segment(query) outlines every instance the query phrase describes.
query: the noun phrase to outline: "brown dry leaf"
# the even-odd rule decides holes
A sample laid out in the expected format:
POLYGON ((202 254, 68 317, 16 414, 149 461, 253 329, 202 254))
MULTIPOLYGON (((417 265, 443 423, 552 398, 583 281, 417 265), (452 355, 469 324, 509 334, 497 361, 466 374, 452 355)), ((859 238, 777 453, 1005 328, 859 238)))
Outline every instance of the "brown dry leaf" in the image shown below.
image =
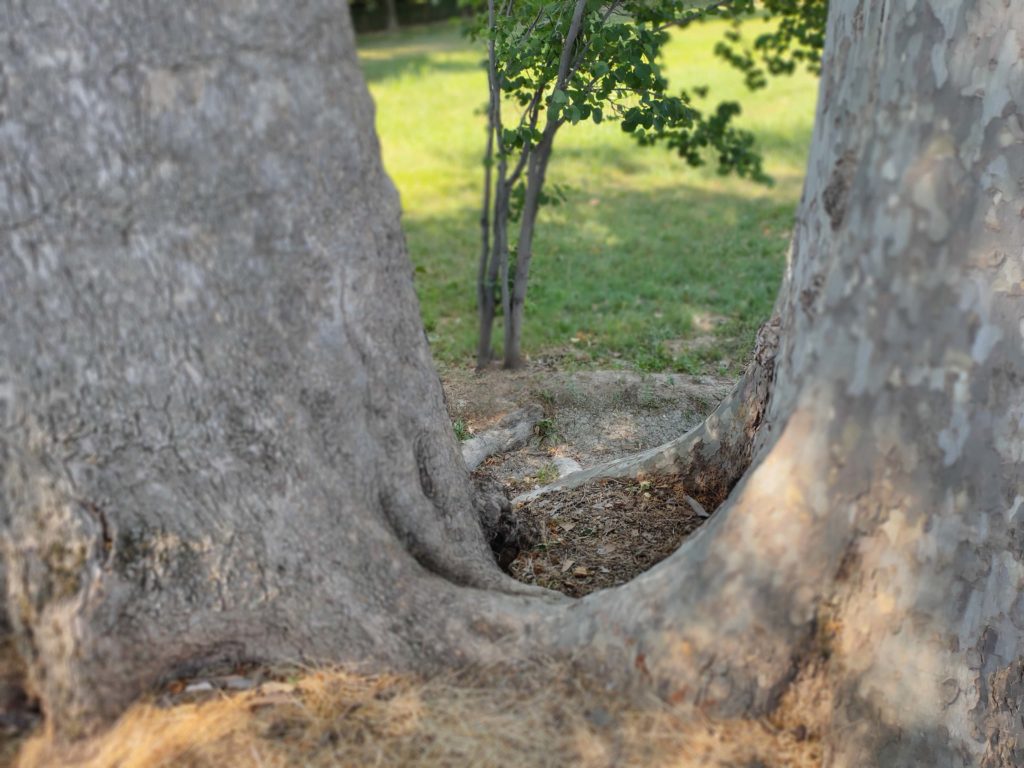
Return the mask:
POLYGON ((511 567, 512 574, 520 580, 578 596, 626 582, 673 552, 684 538, 705 521, 698 511, 714 509, 721 500, 717 494, 683 486, 677 476, 646 476, 642 483, 629 479, 604 479, 576 488, 550 493, 520 507, 520 514, 533 521, 546 535, 536 548, 523 552, 511 567), (585 577, 571 569, 587 562, 585 577), (694 497, 696 504, 688 503, 694 497))

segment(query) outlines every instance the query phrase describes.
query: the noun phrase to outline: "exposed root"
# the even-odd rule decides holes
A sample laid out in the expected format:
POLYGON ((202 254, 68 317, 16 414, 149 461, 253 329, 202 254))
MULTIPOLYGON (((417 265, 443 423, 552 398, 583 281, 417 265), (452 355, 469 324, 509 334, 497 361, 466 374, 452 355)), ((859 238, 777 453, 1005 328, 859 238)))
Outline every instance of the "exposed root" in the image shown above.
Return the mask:
POLYGON ((476 487, 476 505, 485 537, 494 553, 499 566, 508 573, 511 564, 521 551, 530 549, 540 541, 540 528, 527 517, 514 512, 501 484, 495 480, 484 476, 475 476, 474 480, 476 487))
POLYGON ((513 505, 521 505, 548 493, 574 488, 598 479, 625 478, 641 478, 647 475, 677 474, 688 487, 696 488, 702 495, 719 495, 723 500, 750 464, 754 439, 766 410, 774 372, 774 357, 778 342, 777 332, 778 320, 774 318, 763 326, 759 334, 753 362, 739 382, 705 421, 681 437, 660 446, 567 475, 550 484, 517 496, 513 501, 513 505))
POLYGON ((543 418, 543 409, 536 405, 517 410, 507 415, 494 427, 464 442, 461 447, 464 460, 468 469, 472 471, 490 456, 514 450, 528 441, 533 435, 534 426, 543 418))

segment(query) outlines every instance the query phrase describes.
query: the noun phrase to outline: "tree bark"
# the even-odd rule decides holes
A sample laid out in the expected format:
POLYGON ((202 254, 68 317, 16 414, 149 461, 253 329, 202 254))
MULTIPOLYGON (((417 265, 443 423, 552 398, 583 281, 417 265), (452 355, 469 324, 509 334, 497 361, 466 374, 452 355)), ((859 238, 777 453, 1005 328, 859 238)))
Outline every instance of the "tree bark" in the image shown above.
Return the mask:
POLYGON ((387 26, 386 28, 388 32, 397 32, 400 28, 397 6, 397 0, 385 0, 385 4, 387 13, 387 26))
MULTIPOLYGON (((492 200, 494 148, 496 135, 500 129, 500 91, 496 63, 495 42, 492 36, 488 41, 488 53, 487 66, 489 97, 487 117, 487 137, 484 160, 484 185, 481 218, 481 254, 479 259, 477 285, 478 324, 477 370, 481 370, 489 364, 493 356, 492 345, 493 325, 496 309, 496 305, 491 266, 494 262, 491 243, 491 210, 492 200)), ((488 0, 488 29, 493 32, 495 25, 495 0, 488 0)), ((495 209, 495 222, 500 211, 495 209)), ((497 140, 501 148, 500 134, 497 140)), ((499 177, 499 184, 503 183, 503 179, 499 177)))
POLYGON ((541 194, 553 146, 553 139, 559 123, 553 122, 546 127, 541 140, 531 151, 527 166, 526 186, 518 240, 516 244, 516 270, 505 323, 504 344, 504 368, 509 369, 522 367, 521 340, 527 290, 536 222, 539 211, 541 194))
POLYGON ((10 612, 50 720, 73 736, 114 715, 149 684, 172 671, 226 658, 451 658, 452 638, 489 613, 446 614, 440 604, 465 591, 471 603, 494 601, 486 592, 463 590, 459 585, 523 592, 496 567, 475 512, 475 494, 450 428, 418 313, 394 188, 381 170, 370 99, 358 68, 346 4, 321 0, 292 8, 200 1, 140 11, 129 1, 100 4, 55 0, 0 8, 9 33, 3 59, 0 201, 0 413, 3 419, 3 501, 12 518, 4 529, 10 612))
MULTIPOLYGON (((780 336, 768 402, 747 443, 749 467, 712 519, 667 560, 628 584, 575 601, 556 599, 505 579, 486 545, 480 502, 458 455, 419 321, 394 193, 380 167, 369 100, 358 72, 343 5, 321 0, 279 12, 223 0, 139 13, 128 0, 103 4, 51 0, 3 10, 13 29, 3 62, 0 192, 0 394, 7 585, 13 623, 49 717, 68 736, 88 731, 162 676, 217 659, 341 661, 417 669, 565 653, 627 691, 633 684, 722 716, 786 713, 825 741, 828 766, 1015 766, 1024 762, 1023 603, 1024 415, 1024 129, 1023 8, 997 0, 833 0, 809 170, 778 310, 780 336)), ((705 434, 739 433, 725 410, 705 434)))

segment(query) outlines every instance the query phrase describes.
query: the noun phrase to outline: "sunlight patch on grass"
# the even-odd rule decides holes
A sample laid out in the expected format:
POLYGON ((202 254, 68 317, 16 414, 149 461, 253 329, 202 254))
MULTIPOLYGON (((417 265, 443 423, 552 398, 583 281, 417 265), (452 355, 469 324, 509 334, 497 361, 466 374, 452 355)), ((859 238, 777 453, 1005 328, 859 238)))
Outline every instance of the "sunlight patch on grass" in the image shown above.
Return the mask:
MULTIPOLYGON (((777 80, 764 92, 747 93, 740 75, 711 54, 725 26, 717 21, 680 32, 667 48, 665 68, 673 88, 709 85, 708 107, 722 100, 739 100, 744 108, 739 124, 755 132, 776 185, 771 188, 717 174, 713 166, 691 169, 664 148, 640 148, 615 124, 565 126, 557 137, 548 181, 569 187, 567 202, 541 211, 523 337, 528 356, 561 355, 581 333, 590 340, 584 355, 574 354, 577 363, 692 372, 738 373, 745 362, 757 328, 770 311, 779 282, 811 133, 818 81, 805 74, 777 80), (685 340, 698 336, 691 319, 703 312, 726 318, 711 332, 717 341, 687 352, 685 340)), ((486 85, 482 48, 463 38, 455 24, 444 24, 361 40, 360 53, 374 99, 385 164, 401 193, 407 237, 423 313, 435 358, 445 365, 470 362, 476 339, 475 280, 478 253, 486 85)))

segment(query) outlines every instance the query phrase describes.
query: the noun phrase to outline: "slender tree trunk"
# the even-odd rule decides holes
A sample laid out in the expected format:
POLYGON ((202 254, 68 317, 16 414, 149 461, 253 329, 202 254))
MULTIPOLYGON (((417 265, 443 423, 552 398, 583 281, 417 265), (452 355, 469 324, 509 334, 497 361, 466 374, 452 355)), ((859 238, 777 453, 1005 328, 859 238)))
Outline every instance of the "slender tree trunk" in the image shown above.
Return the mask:
POLYGON ((513 288, 505 321, 504 348, 504 367, 508 369, 518 368, 523 364, 521 342, 526 296, 536 222, 540 204, 540 196, 552 150, 554 136, 559 123, 549 123, 540 142, 532 149, 528 163, 525 195, 516 250, 516 269, 513 288))
MULTIPOLYGON (((495 43, 492 38, 488 43, 488 76, 489 92, 487 162, 485 173, 483 251, 480 263, 478 293, 479 321, 477 358, 477 370, 483 369, 493 358, 493 327, 497 308, 499 281, 503 308, 507 301, 504 275, 507 269, 509 202, 507 155, 502 136, 501 99, 501 81, 495 54, 495 43), (493 193, 493 210, 489 209, 492 183, 491 162, 495 143, 497 147, 498 164, 493 193), (492 230, 489 234, 487 227, 488 217, 492 230)), ((493 32, 496 22, 495 0, 488 0, 488 29, 493 32)))
POLYGON ((385 4, 387 13, 387 32, 395 32, 399 31, 400 27, 397 6, 397 0, 385 0, 385 4))
MULTIPOLYGON (((717 715, 774 715, 825 741, 828 766, 1017 766, 1023 763, 1024 491, 1024 218, 1024 87, 1019 42, 1024 36, 1024 8, 999 1, 833 0, 809 171, 778 311, 781 331, 768 410, 743 426, 757 430, 749 469, 711 520, 670 558, 628 584, 575 601, 560 600, 505 579, 487 548, 478 502, 451 433, 420 325, 394 194, 382 171, 344 6, 324 0, 276 11, 205 2, 139 16, 133 4, 49 0, 2 13, 19 45, 8 48, 0 172, 0 397, 5 557, 12 622, 51 721, 67 736, 88 731, 162 676, 219 659, 342 661, 415 670, 564 654, 624 691, 638 685, 717 715)), ((688 448, 701 455, 732 430, 726 408, 688 448)))
MULTIPOLYGON (((484 164, 484 186, 481 219, 481 253, 479 261, 477 284, 477 297, 479 322, 477 358, 477 370, 483 369, 491 360, 493 355, 492 346, 493 324, 495 312, 494 284, 490 276, 491 250, 491 215, 495 134, 500 129, 499 108, 500 95, 494 42, 493 38, 488 41, 488 83, 489 87, 488 128, 484 164)), ((495 26, 495 0, 489 0, 488 8, 489 18, 489 30, 493 31, 495 26)))
MULTIPOLYGON (((528 161, 526 189, 517 250, 516 273, 512 293, 505 308, 505 336, 504 367, 510 369, 520 367, 523 362, 521 352, 521 336, 534 233, 541 195, 555 135, 562 122, 560 118, 553 119, 549 116, 539 143, 531 150, 528 161)), ((577 0, 562 46, 555 88, 565 91, 569 80, 572 57, 582 26, 582 20, 586 7, 586 0, 577 0)))

